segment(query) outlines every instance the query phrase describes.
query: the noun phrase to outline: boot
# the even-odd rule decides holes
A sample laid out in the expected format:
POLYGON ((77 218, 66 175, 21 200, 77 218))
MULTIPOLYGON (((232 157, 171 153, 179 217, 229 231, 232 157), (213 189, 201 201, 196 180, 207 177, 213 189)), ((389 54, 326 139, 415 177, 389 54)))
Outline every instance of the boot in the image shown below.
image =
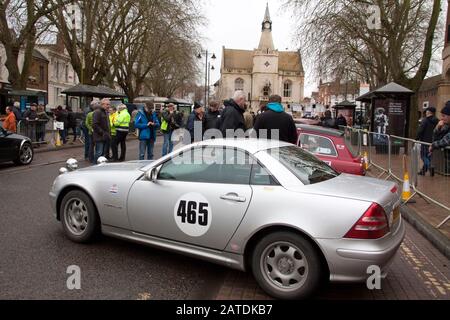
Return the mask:
POLYGON ((431 177, 434 177, 435 175, 435 169, 434 168, 430 168, 430 173, 431 177))

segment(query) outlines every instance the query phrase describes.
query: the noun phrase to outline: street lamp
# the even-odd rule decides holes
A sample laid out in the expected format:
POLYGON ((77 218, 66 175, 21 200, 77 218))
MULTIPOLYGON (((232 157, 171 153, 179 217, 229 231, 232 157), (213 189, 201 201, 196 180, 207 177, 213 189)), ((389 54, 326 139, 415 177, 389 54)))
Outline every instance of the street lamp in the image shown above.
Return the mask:
POLYGON ((205 51, 203 51, 197 55, 198 60, 199 59, 203 59, 202 58, 204 54, 206 60, 205 63, 205 106, 206 108, 209 104, 209 88, 210 74, 210 70, 215 70, 214 66, 211 67, 210 61, 209 63, 208 60, 210 55, 212 60, 216 60, 216 56, 213 52, 212 54, 208 52, 208 50, 205 51))

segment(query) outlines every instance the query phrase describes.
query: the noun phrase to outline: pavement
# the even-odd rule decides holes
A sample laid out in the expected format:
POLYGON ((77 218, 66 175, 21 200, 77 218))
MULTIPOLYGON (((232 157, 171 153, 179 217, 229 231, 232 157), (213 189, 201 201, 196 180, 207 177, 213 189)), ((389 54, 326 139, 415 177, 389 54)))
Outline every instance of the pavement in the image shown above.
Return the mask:
MULTIPOLYGON (((71 242, 65 237, 60 225, 53 217, 48 199, 48 191, 61 166, 70 157, 83 160, 83 148, 70 146, 53 152, 38 152, 32 166, 26 167, 16 167, 11 164, 0 164, 0 204, 3 222, 0 226, 0 299, 89 299, 161 300, 172 299, 264 300, 271 299, 260 290, 250 273, 239 272, 194 259, 122 241, 104 237, 92 245, 78 245, 71 242), (80 266, 82 275, 82 290, 72 292, 66 288, 67 268, 72 265, 80 266)), ((397 300, 424 300, 429 299, 450 300, 450 261, 411 225, 407 223, 407 237, 389 270, 389 275, 382 283, 382 290, 371 291, 364 285, 353 285, 331 284, 321 289, 315 298, 319 300, 351 299, 376 300, 382 299, 397 300)), ((136 160, 138 152, 138 142, 131 140, 128 144, 128 160, 136 160)), ((155 155, 161 155, 161 138, 155 149, 155 155)), ((89 166, 84 161, 80 161, 80 167, 89 166)))

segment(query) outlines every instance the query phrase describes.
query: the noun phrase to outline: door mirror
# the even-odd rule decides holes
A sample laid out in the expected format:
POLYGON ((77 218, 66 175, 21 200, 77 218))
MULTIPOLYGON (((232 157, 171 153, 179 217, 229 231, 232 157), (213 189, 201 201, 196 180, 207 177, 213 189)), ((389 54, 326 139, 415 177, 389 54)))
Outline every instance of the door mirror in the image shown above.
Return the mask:
POLYGON ((152 168, 152 169, 147 171, 145 174, 145 176, 146 180, 150 181, 154 183, 157 181, 158 173, 158 168, 152 168))

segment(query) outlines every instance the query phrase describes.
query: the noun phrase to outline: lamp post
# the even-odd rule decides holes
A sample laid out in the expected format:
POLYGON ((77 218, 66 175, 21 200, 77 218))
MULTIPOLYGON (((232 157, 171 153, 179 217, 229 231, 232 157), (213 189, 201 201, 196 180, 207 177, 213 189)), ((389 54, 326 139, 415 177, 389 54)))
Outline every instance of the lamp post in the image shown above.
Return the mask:
POLYGON ((197 57, 198 59, 202 59, 202 56, 204 53, 206 61, 205 62, 205 106, 206 108, 209 104, 209 78, 211 67, 210 63, 208 61, 210 54, 212 60, 215 60, 216 58, 215 54, 213 52, 212 54, 208 52, 208 50, 205 51, 200 53, 199 53, 197 57))

